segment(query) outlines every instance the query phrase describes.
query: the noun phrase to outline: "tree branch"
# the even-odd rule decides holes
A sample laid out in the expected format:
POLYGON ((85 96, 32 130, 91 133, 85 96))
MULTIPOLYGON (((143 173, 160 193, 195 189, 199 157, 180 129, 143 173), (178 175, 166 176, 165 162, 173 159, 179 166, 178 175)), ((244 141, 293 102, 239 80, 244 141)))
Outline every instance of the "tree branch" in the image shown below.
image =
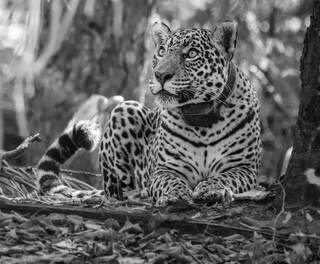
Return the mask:
POLYGON ((40 143, 41 139, 39 135, 39 133, 38 133, 34 135, 26 138, 20 145, 13 150, 8 151, 4 151, 0 150, 0 167, 1 169, 2 160, 5 159, 11 159, 16 158, 22 154, 29 146, 31 143, 36 141, 40 143))

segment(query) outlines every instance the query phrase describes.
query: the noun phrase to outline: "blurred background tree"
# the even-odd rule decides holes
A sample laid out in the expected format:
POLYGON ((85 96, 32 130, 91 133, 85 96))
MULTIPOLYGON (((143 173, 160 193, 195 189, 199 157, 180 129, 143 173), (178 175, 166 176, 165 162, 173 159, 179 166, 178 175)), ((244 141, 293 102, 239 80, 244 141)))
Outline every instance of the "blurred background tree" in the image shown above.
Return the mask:
MULTIPOLYGON (((299 62, 303 46, 303 40, 312 7, 312 0, 221 0, 112 0, 107 1, 85 0, 46 1, 36 0, 2 0, 0 6, 0 71, 1 77, 0 96, 0 148, 7 149, 17 144, 19 139, 38 131, 44 139, 43 143, 34 145, 28 153, 28 160, 22 164, 32 164, 36 162, 49 144, 64 127, 78 105, 91 94, 98 93, 107 96, 121 94, 127 99, 137 99, 150 106, 154 105, 148 92, 147 81, 151 68, 151 55, 153 51, 153 44, 148 33, 149 22, 161 17, 175 29, 179 28, 198 27, 212 28, 215 24, 228 19, 238 20, 239 26, 238 45, 234 60, 249 76, 258 91, 262 104, 261 113, 262 117, 264 154, 260 180, 269 182, 274 180, 277 173, 276 166, 285 150, 292 144, 292 128, 298 113, 299 87, 299 62)), ((79 169, 94 170, 96 165, 90 165, 82 160, 72 166, 79 169)))

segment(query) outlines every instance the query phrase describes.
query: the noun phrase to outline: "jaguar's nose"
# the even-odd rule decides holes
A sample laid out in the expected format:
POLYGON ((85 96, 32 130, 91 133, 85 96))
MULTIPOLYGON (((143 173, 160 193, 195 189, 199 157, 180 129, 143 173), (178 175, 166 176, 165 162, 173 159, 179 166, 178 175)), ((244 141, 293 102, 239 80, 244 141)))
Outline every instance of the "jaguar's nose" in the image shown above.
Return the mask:
POLYGON ((154 73, 156 78, 163 88, 165 82, 171 79, 172 79, 173 75, 171 72, 163 72, 155 71, 155 73, 154 73))

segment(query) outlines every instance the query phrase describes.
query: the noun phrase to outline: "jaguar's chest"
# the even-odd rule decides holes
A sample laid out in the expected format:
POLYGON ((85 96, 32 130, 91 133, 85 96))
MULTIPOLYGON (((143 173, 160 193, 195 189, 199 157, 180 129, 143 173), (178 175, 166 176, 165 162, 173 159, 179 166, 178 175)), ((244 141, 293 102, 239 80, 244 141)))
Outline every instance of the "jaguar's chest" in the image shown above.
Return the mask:
MULTIPOLYGON (((231 143, 239 138, 238 133, 231 133, 240 122, 236 118, 242 110, 235 106, 234 109, 222 109, 222 118, 210 127, 203 127, 189 126, 178 114, 171 111, 164 111, 161 116, 161 120, 151 148, 153 148, 156 161, 155 166, 165 166, 187 176, 191 185, 195 185, 200 181, 212 174, 219 167, 219 162, 223 161, 227 154, 226 150, 231 143)), ((244 111, 240 116, 245 116, 244 111)))

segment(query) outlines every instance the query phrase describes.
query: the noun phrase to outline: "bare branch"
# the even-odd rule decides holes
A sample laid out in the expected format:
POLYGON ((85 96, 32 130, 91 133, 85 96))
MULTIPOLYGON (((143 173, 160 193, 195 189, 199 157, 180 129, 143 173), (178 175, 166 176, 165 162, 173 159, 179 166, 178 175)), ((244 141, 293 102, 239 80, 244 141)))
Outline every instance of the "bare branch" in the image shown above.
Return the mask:
POLYGON ((29 146, 32 143, 36 141, 38 142, 42 140, 41 139, 39 135, 39 133, 38 133, 34 135, 26 138, 20 145, 13 150, 7 151, 1 151, 0 149, 0 161, 2 164, 2 160, 5 159, 12 159, 17 157, 23 153, 29 146))

